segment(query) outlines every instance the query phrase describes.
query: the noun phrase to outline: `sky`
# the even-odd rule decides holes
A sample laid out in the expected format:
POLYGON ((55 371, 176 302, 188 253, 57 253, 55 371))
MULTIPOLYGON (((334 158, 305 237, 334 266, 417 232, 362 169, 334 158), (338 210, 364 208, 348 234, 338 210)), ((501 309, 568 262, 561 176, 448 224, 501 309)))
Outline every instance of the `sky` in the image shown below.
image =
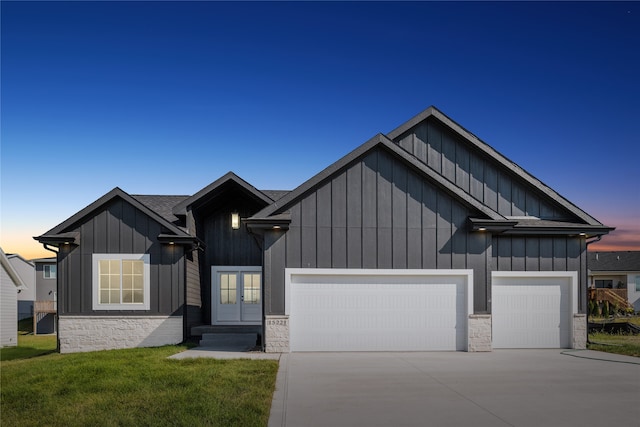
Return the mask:
POLYGON ((0 116, 0 246, 8 253, 19 253, 26 258, 53 256, 33 240, 117 186, 131 194, 163 194, 192 195, 230 170, 260 189, 293 189, 378 133, 387 133, 432 105, 604 224, 618 228, 589 249, 640 250, 640 2, 317 2, 1 2, 0 116))

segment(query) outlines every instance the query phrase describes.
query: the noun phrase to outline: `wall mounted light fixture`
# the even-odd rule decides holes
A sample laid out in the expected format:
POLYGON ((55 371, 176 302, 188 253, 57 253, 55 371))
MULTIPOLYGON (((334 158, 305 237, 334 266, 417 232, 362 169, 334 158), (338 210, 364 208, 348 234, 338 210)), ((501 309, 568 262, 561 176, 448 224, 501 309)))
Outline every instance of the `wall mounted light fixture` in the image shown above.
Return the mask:
POLYGON ((239 213, 235 212, 232 212, 231 215, 231 226, 233 230, 236 230, 240 228, 240 218, 239 213))

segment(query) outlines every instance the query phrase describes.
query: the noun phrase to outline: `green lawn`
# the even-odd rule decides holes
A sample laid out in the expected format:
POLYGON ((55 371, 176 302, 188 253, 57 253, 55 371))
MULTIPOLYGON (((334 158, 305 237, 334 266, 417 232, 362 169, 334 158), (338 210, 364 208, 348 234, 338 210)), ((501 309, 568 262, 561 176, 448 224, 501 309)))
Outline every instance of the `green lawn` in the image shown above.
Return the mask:
MULTIPOLYGON (((69 354, 52 353, 34 357, 30 350, 25 353, 27 358, 5 357, 5 352, 19 351, 25 341, 21 341, 17 349, 2 349, 1 390, 2 426, 84 426, 88 425, 111 426, 199 426, 203 425, 222 426, 267 426, 278 363, 271 360, 222 360, 206 359, 172 360, 166 358, 187 348, 179 346, 69 354)), ((51 337, 36 336, 27 348, 45 347, 51 352, 51 337)))
MULTIPOLYGON (((631 356, 640 357, 640 335, 624 334, 592 333, 588 335, 590 343, 588 349, 631 356)), ((640 326, 640 315, 633 317, 623 317, 614 319, 613 322, 628 322, 640 326)), ((611 321, 607 319, 590 318, 590 321, 598 322, 611 321)))
POLYGON ((18 359, 25 359, 52 353, 55 352, 57 344, 56 342, 57 338, 55 335, 40 335, 36 336, 19 333, 18 338, 18 347, 9 347, 0 349, 0 361, 6 361, 18 359))
POLYGON ((621 334, 591 333, 589 336, 590 344, 588 345, 588 349, 631 356, 640 357, 640 335, 621 334))

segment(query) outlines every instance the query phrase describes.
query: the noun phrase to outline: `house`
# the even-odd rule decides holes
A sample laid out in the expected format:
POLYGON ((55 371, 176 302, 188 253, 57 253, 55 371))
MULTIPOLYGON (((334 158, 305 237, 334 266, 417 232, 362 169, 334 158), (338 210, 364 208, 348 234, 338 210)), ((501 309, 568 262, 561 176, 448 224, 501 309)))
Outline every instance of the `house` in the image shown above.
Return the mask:
POLYGON ((231 172, 191 196, 135 196, 116 188, 36 239, 57 253, 59 336, 61 352, 169 344, 183 341, 201 328, 258 328, 264 351, 415 351, 438 350, 489 351, 494 348, 584 348, 586 344, 587 244, 612 230, 538 180, 432 106, 388 134, 377 135, 290 192, 259 190, 231 172))
POLYGON ((589 288, 594 289, 599 292, 615 293, 624 299, 631 305, 636 312, 640 312, 640 251, 597 251, 588 253, 588 278, 589 288))
POLYGON ((32 317, 35 298, 35 267, 33 263, 25 259, 21 256, 17 254, 7 254, 7 258, 24 283, 18 290, 17 302, 18 306, 18 321, 32 317))
POLYGON ((24 286, 22 280, 8 259, 4 252, 0 247, 0 264, 2 269, 0 275, 0 347, 11 346, 16 346, 18 342, 17 337, 17 301, 18 289, 24 286))
POLYGON ((57 294, 57 262, 55 257, 34 259, 31 261, 35 266, 35 289, 34 316, 34 334, 50 334, 56 332, 57 294))

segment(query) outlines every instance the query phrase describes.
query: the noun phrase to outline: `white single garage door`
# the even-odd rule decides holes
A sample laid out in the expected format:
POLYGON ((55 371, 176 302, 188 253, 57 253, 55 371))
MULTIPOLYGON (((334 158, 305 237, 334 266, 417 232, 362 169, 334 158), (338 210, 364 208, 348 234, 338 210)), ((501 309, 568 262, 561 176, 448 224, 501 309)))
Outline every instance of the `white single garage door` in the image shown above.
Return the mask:
POLYGON ((343 269, 287 269, 286 286, 290 331, 290 351, 418 351, 441 350, 467 350, 467 319, 472 310, 472 270, 365 270, 343 269))
POLYGON ((577 272, 494 272, 492 279, 492 340, 493 348, 571 348, 571 339, 573 313, 577 313, 577 272))

